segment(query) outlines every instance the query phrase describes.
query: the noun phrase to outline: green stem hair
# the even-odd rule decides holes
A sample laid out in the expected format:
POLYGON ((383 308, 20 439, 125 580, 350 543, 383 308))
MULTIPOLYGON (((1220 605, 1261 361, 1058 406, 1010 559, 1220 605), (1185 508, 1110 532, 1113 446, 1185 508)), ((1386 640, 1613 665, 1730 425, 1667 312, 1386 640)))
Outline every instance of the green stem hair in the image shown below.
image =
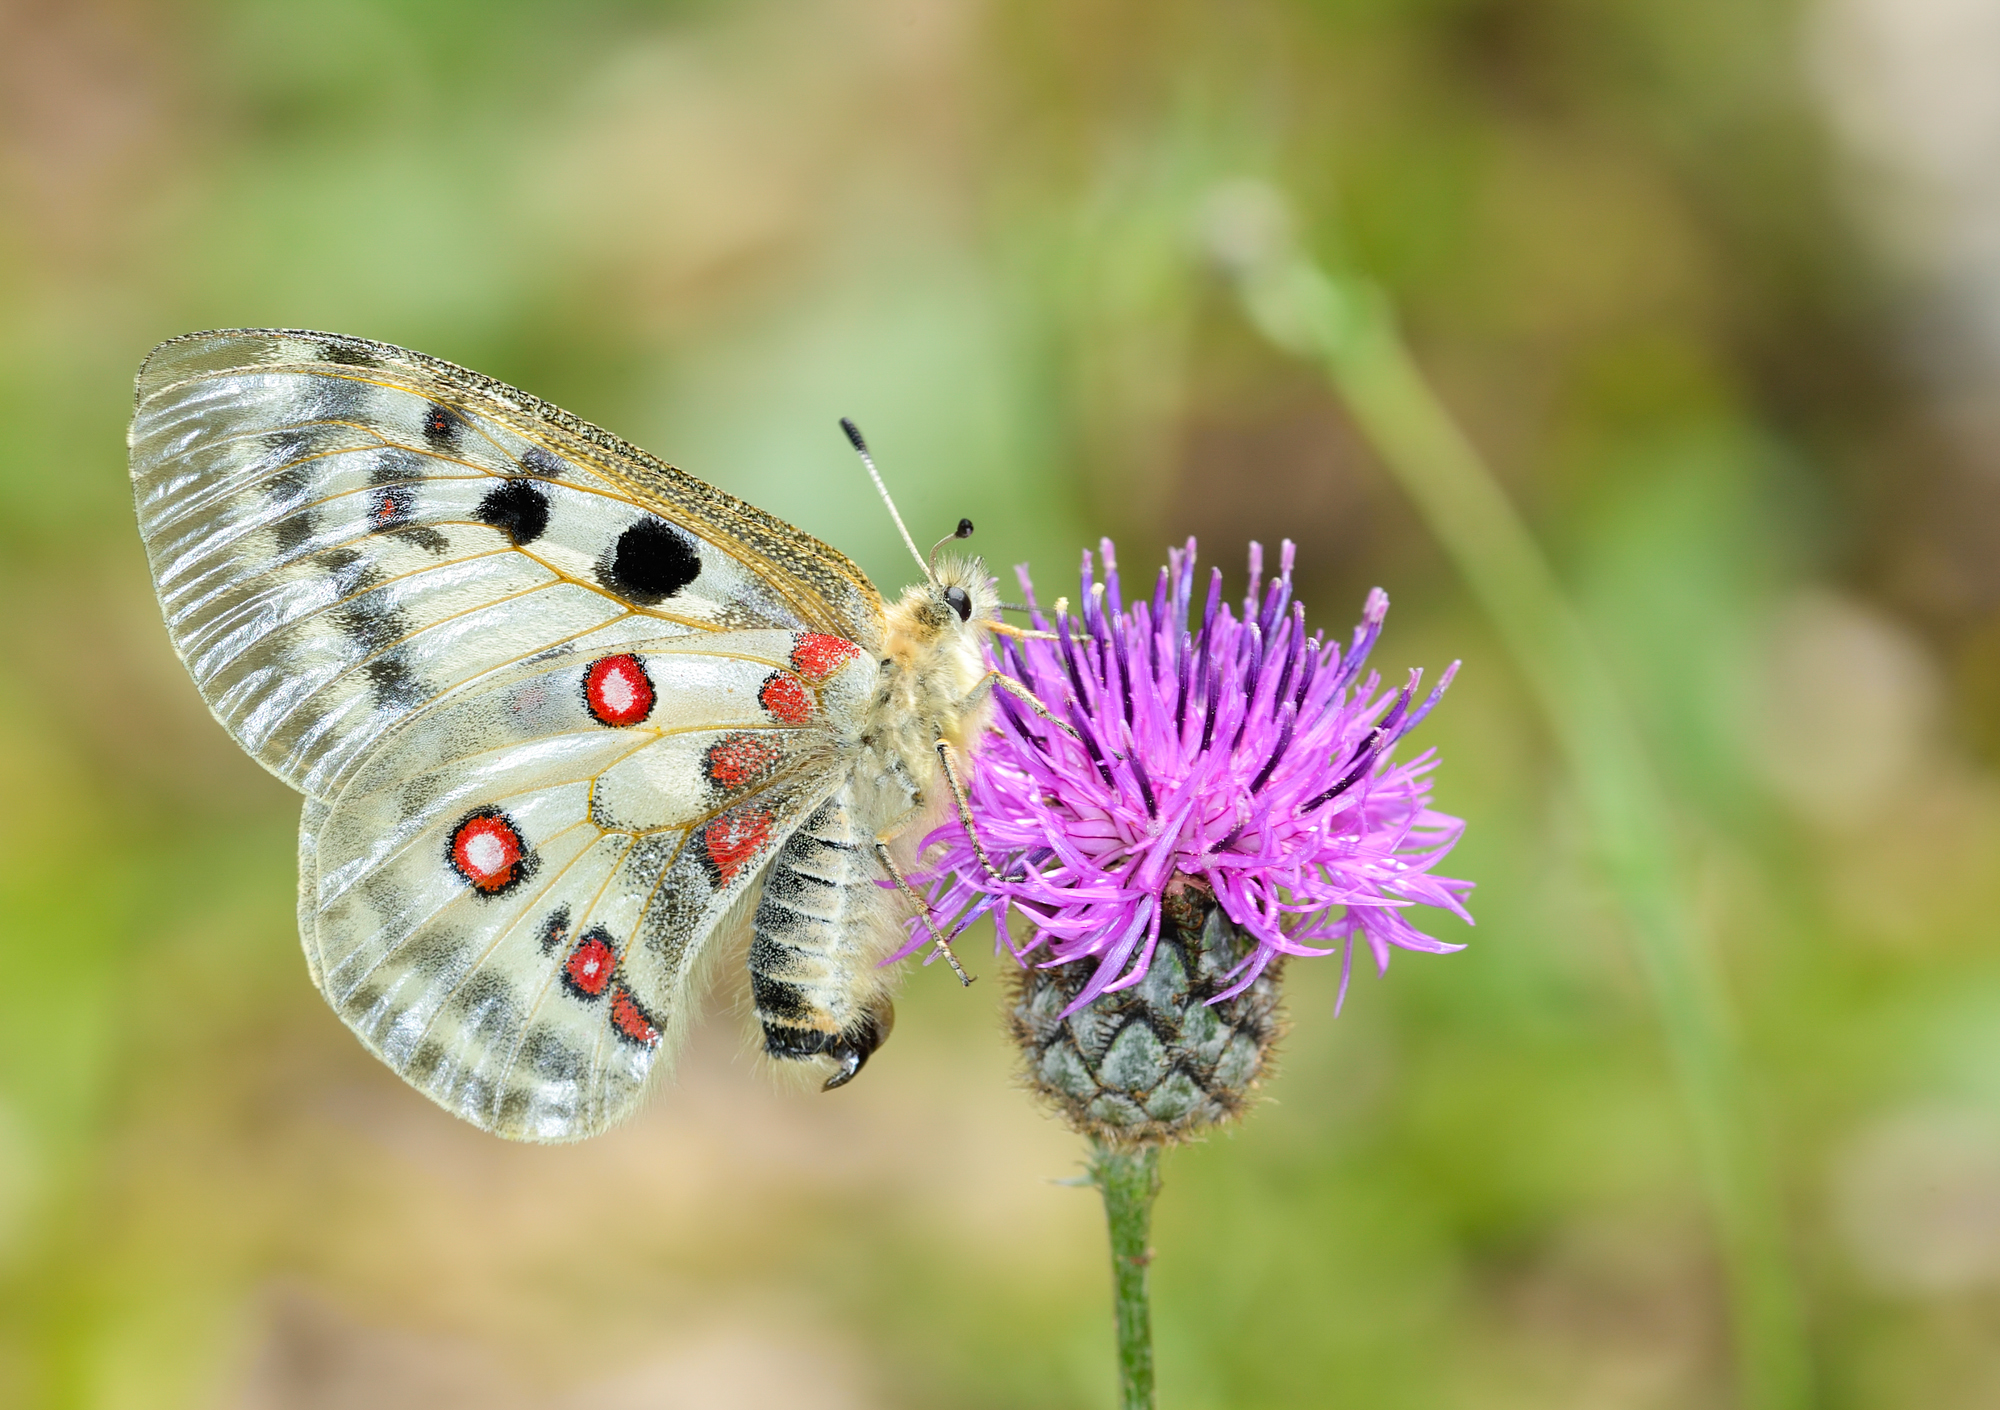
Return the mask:
POLYGON ((1154 1410, 1154 1370, 1148 1278, 1150 1218, 1160 1187, 1157 1146, 1144 1146, 1125 1151, 1093 1140, 1092 1181, 1102 1193, 1111 1243, 1121 1410, 1154 1410))

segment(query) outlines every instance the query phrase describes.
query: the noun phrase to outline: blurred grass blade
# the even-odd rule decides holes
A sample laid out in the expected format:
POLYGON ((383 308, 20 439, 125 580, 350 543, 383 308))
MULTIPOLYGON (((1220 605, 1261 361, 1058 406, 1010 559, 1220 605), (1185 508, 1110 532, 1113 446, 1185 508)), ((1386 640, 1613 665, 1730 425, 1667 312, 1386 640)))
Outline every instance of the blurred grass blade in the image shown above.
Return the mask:
POLYGON ((1603 867, 1635 937, 1660 1013, 1686 1103, 1727 1270, 1741 1405, 1748 1410, 1795 1410, 1809 1402, 1809 1373, 1785 1238, 1769 1170, 1755 1130, 1727 998, 1687 894, 1668 803, 1613 681, 1524 522, 1415 364, 1382 293, 1362 280, 1330 274, 1303 255, 1290 239, 1286 206, 1272 189, 1245 181, 1218 190, 1209 209, 1209 244, 1236 276, 1246 310, 1259 330, 1279 347, 1322 364, 1349 413, 1417 507, 1491 619, 1540 705, 1582 796, 1603 867))

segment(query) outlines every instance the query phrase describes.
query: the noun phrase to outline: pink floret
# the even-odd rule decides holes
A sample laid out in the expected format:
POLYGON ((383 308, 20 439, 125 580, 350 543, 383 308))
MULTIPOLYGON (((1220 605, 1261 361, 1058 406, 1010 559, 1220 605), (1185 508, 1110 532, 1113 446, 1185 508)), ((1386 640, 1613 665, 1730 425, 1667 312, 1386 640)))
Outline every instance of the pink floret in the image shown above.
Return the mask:
MULTIPOLYGON (((1023 684, 1077 733, 1073 739, 1001 691, 995 727, 981 745, 970 795, 978 830, 1001 877, 989 877, 956 821, 924 839, 933 911, 957 926, 991 910, 1003 941, 1023 964, 1096 963, 1072 1009, 1143 979, 1159 934, 1168 889, 1199 885, 1256 941, 1221 999, 1245 989, 1276 956, 1342 956, 1342 1002, 1358 938, 1385 972, 1392 947, 1443 954, 1462 948, 1417 931, 1403 912, 1419 903, 1471 920, 1462 902, 1472 883, 1433 874, 1465 826, 1428 806, 1434 751, 1398 762, 1394 748, 1439 702, 1457 663, 1420 699, 1420 671, 1395 690, 1361 673, 1389 607, 1385 593, 1372 590, 1347 650, 1305 631, 1304 608, 1292 601, 1293 544, 1282 544, 1279 575, 1263 586, 1261 546, 1250 545, 1250 586, 1239 618, 1222 599, 1218 570, 1192 629, 1195 545, 1191 538, 1160 572, 1151 601, 1123 604, 1112 542, 1102 541, 1103 582, 1084 553, 1079 611, 1049 620, 1037 606, 1025 569, 1017 570, 1036 626, 1059 640, 1004 641, 994 665, 1023 684)), ((929 943, 929 931, 915 921, 898 959, 929 943)))

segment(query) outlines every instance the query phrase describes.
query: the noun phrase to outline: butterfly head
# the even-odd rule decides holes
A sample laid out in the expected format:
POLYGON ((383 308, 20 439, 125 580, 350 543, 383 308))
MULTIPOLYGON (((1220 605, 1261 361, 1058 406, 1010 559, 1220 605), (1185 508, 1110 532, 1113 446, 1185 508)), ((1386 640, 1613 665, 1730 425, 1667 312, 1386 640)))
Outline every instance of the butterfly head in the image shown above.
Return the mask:
POLYGON ((983 644, 983 631, 999 619, 999 597, 994 583, 979 557, 949 554, 932 558, 927 580, 908 587, 892 614, 911 640, 925 643, 942 650, 961 642, 974 658, 983 644))
POLYGON ((907 589, 896 610, 897 626, 908 641, 976 663, 983 640, 979 633, 999 620, 999 597, 980 557, 950 553, 940 556, 947 545, 970 537, 975 529, 970 519, 961 517, 955 529, 935 544, 928 556, 917 559, 925 571, 925 581, 907 589))
MULTIPOLYGON (((940 553, 930 561, 926 578, 908 587, 886 613, 884 670, 895 668, 904 685, 892 691, 898 712, 933 723, 946 737, 958 738, 965 702, 987 669, 984 654, 987 632, 1001 621, 997 588, 979 557, 940 553)), ((928 737, 919 748, 928 748, 928 737)))
POLYGON ((950 579, 939 572, 938 553, 949 543, 969 538, 975 530, 970 518, 961 518, 953 532, 934 545, 928 558, 923 563, 927 578, 944 604, 955 612, 961 623, 970 623, 976 614, 977 602, 973 594, 987 581, 982 561, 975 556, 969 559, 955 559, 950 562, 950 579))

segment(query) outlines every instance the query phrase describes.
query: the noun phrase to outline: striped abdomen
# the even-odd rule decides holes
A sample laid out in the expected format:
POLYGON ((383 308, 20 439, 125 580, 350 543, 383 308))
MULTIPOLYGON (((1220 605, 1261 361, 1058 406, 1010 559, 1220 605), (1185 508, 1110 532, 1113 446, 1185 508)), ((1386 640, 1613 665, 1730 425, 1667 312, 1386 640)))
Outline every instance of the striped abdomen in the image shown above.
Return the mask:
POLYGON ((896 937, 879 885, 871 838, 859 829, 844 787, 794 832, 771 864, 754 920, 748 959, 754 1004, 765 1034, 766 1051, 774 1057, 801 1061, 826 1056, 838 1066, 825 1085, 829 1090, 849 1082, 887 1037, 894 1017, 877 965, 896 937))

